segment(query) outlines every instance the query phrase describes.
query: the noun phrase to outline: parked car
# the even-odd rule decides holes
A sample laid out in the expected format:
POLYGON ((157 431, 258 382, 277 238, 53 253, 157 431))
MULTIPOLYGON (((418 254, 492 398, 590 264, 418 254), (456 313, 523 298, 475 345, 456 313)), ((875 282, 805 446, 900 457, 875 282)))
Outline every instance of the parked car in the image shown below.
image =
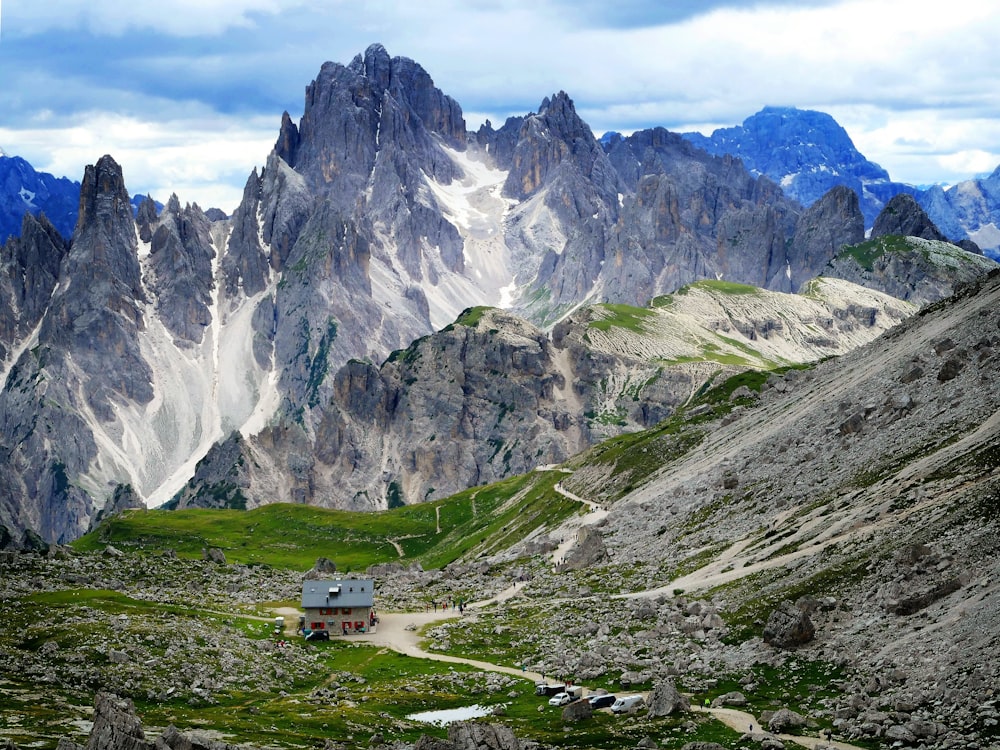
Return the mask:
POLYGON ((632 696, 624 696, 617 699, 611 707, 612 712, 617 714, 630 712, 644 706, 644 698, 638 694, 632 696))
POLYGON ((568 693, 564 692, 560 692, 549 699, 548 703, 552 706, 564 706, 576 699, 568 693))
POLYGON ((316 629, 314 630, 310 630, 305 633, 305 641, 330 641, 330 636, 329 631, 324 629, 316 629))
POLYGON ((614 694, 600 694, 591 696, 587 699, 594 710, 613 706, 617 699, 614 694))

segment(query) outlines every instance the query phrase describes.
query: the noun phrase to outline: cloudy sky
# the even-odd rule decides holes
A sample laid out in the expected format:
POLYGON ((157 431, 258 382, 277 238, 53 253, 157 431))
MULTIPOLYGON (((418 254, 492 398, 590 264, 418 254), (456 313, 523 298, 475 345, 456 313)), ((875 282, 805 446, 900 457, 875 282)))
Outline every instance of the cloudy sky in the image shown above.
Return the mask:
POLYGON ((302 115, 304 90, 325 60, 346 63, 373 42, 381 42, 392 56, 412 57, 462 106, 469 127, 536 110, 543 97, 565 89, 596 134, 661 125, 680 132, 736 125, 768 104, 827 111, 844 126, 861 152, 887 169, 893 179, 916 184, 960 181, 1000 165, 1000 13, 994 0, 951 0, 942 4, 907 0, 311 0, 0 0, 0 148, 30 161, 38 169, 80 180, 84 166, 109 152, 122 164, 130 191, 164 200, 174 191, 183 200, 233 210, 252 167, 262 165, 275 140, 284 109, 296 120, 302 115))

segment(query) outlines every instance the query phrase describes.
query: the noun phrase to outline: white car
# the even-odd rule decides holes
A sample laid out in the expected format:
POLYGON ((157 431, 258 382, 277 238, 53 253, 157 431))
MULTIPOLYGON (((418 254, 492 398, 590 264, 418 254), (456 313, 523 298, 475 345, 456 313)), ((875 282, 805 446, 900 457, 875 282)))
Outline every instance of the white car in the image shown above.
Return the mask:
POLYGON ((549 699, 548 703, 552 706, 563 706, 569 704, 574 699, 567 692, 560 692, 549 699))

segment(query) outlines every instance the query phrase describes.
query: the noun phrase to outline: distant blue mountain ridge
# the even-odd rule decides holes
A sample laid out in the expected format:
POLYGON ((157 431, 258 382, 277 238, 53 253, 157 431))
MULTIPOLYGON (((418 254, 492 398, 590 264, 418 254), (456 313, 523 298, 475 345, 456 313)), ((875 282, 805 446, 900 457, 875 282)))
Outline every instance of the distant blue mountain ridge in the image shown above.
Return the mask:
POLYGON ((709 137, 699 133, 683 133, 682 138, 714 155, 728 154, 740 158, 748 170, 757 175, 765 175, 781 186, 786 194, 808 207, 834 186, 845 185, 857 193, 867 226, 872 226, 877 215, 892 197, 903 192, 912 195, 942 232, 952 240, 973 239, 991 258, 1000 256, 1000 167, 988 176, 965 181, 947 189, 935 185, 926 189, 891 180, 885 169, 864 157, 855 147, 846 131, 828 113, 784 107, 765 107, 738 126, 716 130, 709 137))

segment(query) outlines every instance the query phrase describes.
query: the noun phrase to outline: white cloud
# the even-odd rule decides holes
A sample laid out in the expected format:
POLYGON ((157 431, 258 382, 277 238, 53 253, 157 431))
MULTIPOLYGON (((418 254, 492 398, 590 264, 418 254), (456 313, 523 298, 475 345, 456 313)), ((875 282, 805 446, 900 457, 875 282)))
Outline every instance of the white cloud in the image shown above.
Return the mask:
MULTIPOLYGON (((383 42, 390 54, 412 57, 467 111, 470 128, 489 117, 497 127, 507 115, 524 115, 555 91, 566 90, 595 132, 662 126, 679 131, 735 125, 767 104, 828 111, 844 126, 860 150, 900 180, 919 182, 937 168, 953 180, 958 169, 979 165, 1000 150, 1000 92, 993 77, 1000 64, 1000 17, 992 0, 952 0, 945 4, 904 4, 897 0, 844 0, 810 4, 751 0, 670 24, 615 24, 612 3, 576 13, 562 0, 447 0, 308 3, 304 0, 166 0, 156 3, 62 0, 6 0, 3 35, 72 29, 122 35, 120 49, 111 36, 102 36, 112 66, 96 68, 92 80, 80 74, 95 58, 66 61, 70 67, 37 73, 28 65, 0 95, 0 111, 18 112, 17 104, 51 109, 54 124, 71 108, 117 108, 152 129, 135 156, 154 187, 169 182, 150 173, 159 162, 175 180, 180 146, 171 139, 173 127, 185 128, 190 144, 218 144, 186 160, 200 162, 204 180, 210 167, 263 162, 275 136, 281 107, 299 117, 302 91, 325 60, 346 62, 372 42, 383 42), (263 126, 244 126, 218 115, 219 126, 191 127, 198 107, 258 112, 263 126), (128 31, 151 32, 149 49, 137 49, 128 31), (58 80, 61 74, 74 85, 53 88, 39 83, 58 80), (165 138, 168 156, 159 160, 155 138, 165 138)), ((6 114, 0 140, 9 150, 24 155, 23 139, 32 136, 25 116, 6 114)), ((52 156, 40 160, 53 168, 71 161, 52 156)), ((85 130, 96 124, 89 114, 73 125, 85 130)), ((638 2, 630 2, 629 19, 636 18, 638 2)))
POLYGON ((225 118, 218 116, 161 122, 144 121, 103 112, 86 113, 77 125, 49 129, 34 127, 24 130, 0 129, 0 143, 17 144, 16 154, 28 160, 36 169, 80 181, 86 165, 95 163, 103 154, 111 154, 122 168, 130 194, 148 193, 163 203, 175 192, 182 202, 196 202, 203 208, 218 207, 230 214, 242 198, 242 187, 253 168, 264 162, 277 137, 277 123, 271 118, 258 118, 248 122, 243 118, 225 118))
POLYGON ((161 0, 157 2, 137 2, 133 0, 45 0, 44 4, 33 0, 7 0, 4 10, 4 25, 6 33, 23 34, 36 34, 52 29, 86 29, 94 33, 116 35, 137 29, 148 29, 179 36, 203 36, 217 34, 231 27, 245 27, 254 23, 254 14, 273 15, 308 4, 303 0, 161 0))

